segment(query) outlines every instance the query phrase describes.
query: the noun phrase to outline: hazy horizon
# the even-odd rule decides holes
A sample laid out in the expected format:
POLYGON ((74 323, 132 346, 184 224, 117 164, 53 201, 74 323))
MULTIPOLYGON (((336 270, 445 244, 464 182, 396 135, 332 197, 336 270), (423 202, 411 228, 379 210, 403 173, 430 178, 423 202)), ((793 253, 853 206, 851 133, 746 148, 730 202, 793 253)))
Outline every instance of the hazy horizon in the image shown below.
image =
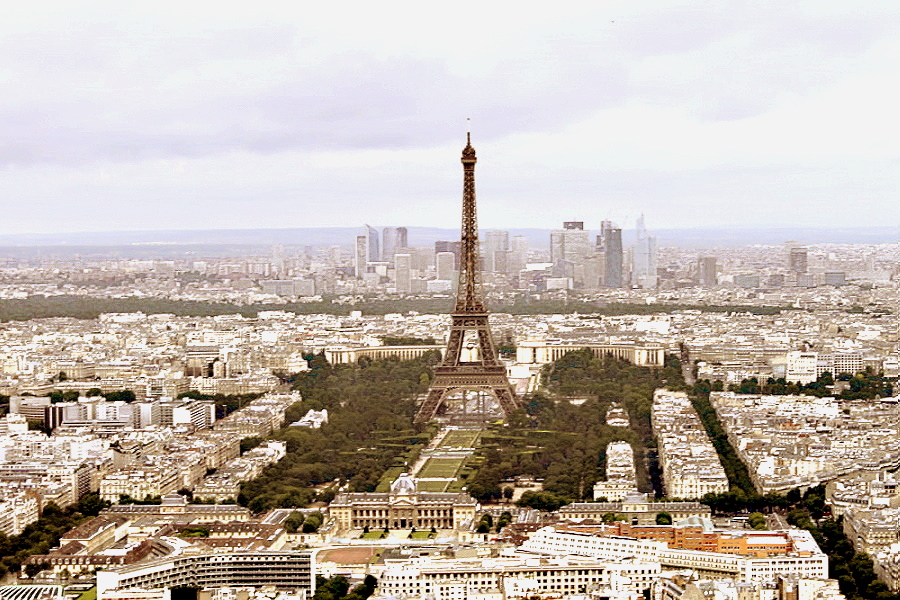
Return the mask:
MULTIPOLYGON (((261 247, 277 245, 312 246, 340 245, 351 249, 356 236, 363 233, 363 227, 340 227, 209 229, 153 230, 131 230, 96 232, 56 232, 44 234, 0 234, 0 254, 16 253, 16 249, 69 248, 68 253, 90 248, 141 247, 144 254, 152 254, 153 248, 168 252, 179 250, 189 251, 192 246, 210 248, 230 246, 261 247)), ((734 227, 680 228, 649 231, 657 238, 659 245, 701 249, 706 248, 783 244, 789 241, 805 244, 900 244, 900 227, 766 227, 738 226, 734 227)), ((414 247, 428 247, 438 240, 457 240, 460 229, 449 227, 423 227, 409 226, 409 244, 414 247)), ((512 235, 524 235, 532 248, 548 248, 550 231, 557 228, 505 228, 512 235)), ((623 227, 623 241, 628 245, 635 242, 636 229, 623 227)), ((599 235, 599 223, 594 227, 585 222, 585 229, 599 235)), ((374 225, 379 231, 386 226, 374 225)), ((481 228, 482 234, 490 228, 481 228)))

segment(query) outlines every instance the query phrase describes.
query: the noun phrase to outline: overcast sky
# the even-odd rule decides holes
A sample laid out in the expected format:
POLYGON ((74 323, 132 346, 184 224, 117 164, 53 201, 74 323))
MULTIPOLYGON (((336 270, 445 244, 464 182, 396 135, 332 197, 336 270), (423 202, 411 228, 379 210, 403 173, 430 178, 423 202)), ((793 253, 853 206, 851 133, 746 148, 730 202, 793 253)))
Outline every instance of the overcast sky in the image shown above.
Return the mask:
POLYGON ((481 227, 558 227, 562 220, 584 220, 591 229, 608 217, 629 228, 643 212, 649 229, 693 226, 770 225, 860 226, 900 224, 900 3, 859 1, 567 2, 276 2, 200 2, 19 2, 5 7, 0 24, 0 233, 116 230, 391 225, 454 227, 459 223, 462 150, 468 118, 479 159, 476 174, 481 227))

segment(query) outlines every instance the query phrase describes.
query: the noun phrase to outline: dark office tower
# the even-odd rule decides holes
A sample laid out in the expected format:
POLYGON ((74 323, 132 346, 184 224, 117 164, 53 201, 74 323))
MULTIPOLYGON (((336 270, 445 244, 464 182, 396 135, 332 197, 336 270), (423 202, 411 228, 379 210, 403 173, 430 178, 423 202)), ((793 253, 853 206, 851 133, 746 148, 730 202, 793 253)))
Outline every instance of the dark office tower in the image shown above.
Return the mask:
POLYGON ((610 288, 621 288, 623 285, 623 250, 621 229, 612 222, 607 220, 601 223, 601 233, 600 237, 605 261, 605 269, 604 286, 610 288))
POLYGON ((707 257, 698 257, 698 282, 700 286, 707 287, 715 287, 717 284, 717 261, 716 257, 705 256, 707 257))
POLYGON ((408 242, 408 229, 405 227, 399 227, 396 229, 397 233, 397 242, 396 247, 400 248, 401 247, 405 248, 409 247, 408 242))
POLYGON ((434 376, 426 398, 415 416, 415 423, 427 422, 447 406, 453 397, 457 397, 465 412, 468 392, 474 392, 478 397, 491 396, 507 417, 519 406, 506 374, 506 368, 498 357, 492 337, 481 287, 481 269, 479 264, 474 172, 476 160, 475 151, 469 140, 463 150, 461 159, 464 169, 463 204, 461 234, 461 257, 455 308, 451 315, 451 325, 445 354, 440 364, 434 368, 434 376))
POLYGON ((377 262, 381 261, 380 243, 378 230, 368 225, 365 225, 366 235, 367 262, 377 262))

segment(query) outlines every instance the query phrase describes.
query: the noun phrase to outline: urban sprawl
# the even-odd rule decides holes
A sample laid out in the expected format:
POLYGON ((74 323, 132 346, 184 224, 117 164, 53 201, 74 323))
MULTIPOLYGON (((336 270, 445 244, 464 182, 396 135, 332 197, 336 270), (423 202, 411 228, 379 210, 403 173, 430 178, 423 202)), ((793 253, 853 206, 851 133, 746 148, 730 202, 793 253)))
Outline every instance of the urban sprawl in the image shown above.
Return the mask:
MULTIPOLYGON (((109 600, 169 600, 189 590, 208 600, 383 598, 434 600, 577 599, 892 600, 900 590, 900 314, 900 245, 814 244, 696 249, 659 246, 641 218, 633 244, 608 220, 593 234, 580 222, 566 222, 541 245, 505 231, 481 231, 478 268, 496 348, 520 407, 508 415, 476 394, 458 401, 467 414, 441 414, 427 425, 412 422, 446 346, 459 280, 461 245, 449 240, 412 248, 406 227, 362 228, 359 236, 327 246, 276 246, 229 255, 130 258, 97 251, 74 256, 48 249, 35 255, 10 254, 0 262, 0 536, 3 599, 61 597, 109 600), (383 364, 385 385, 397 385, 388 369, 410 362, 420 374, 369 423, 357 423, 341 414, 372 385, 365 374, 383 364), (551 459, 596 442, 601 450, 583 458, 585 476, 570 485, 551 459), (303 466, 292 463, 303 452, 321 454, 307 486, 293 495, 278 491, 303 466), (596 431, 578 431, 578 421, 596 415, 596 431), (572 428, 554 431, 550 414, 572 428), (354 473, 332 472, 355 459, 354 473), (585 383, 602 369, 607 382, 585 383), (351 478, 371 471, 371 483, 351 478)), ((479 359, 478 342, 462 347, 463 362, 479 359)))

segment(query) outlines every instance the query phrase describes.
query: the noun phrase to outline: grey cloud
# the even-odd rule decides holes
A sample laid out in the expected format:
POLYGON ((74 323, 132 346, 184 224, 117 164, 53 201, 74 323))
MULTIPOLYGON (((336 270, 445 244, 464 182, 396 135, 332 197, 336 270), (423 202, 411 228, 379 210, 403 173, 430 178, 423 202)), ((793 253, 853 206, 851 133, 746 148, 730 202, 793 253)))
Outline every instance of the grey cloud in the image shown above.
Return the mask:
MULTIPOLYGON (((34 84, 29 103, 0 99, 0 120, 8 134, 0 145, 0 156, 7 164, 41 161, 76 163, 100 159, 133 160, 163 156, 200 156, 238 150, 267 153, 291 149, 394 148, 439 144, 458 134, 464 116, 475 116, 483 135, 494 136, 558 126, 599 107, 615 105, 627 93, 625 70, 593 61, 568 61, 564 53, 549 58, 557 67, 530 74, 529 64, 513 60, 502 63, 491 75, 473 78, 451 74, 441 60, 430 58, 377 59, 360 52, 344 52, 312 64, 278 56, 279 44, 272 45, 272 60, 286 62, 275 78, 259 87, 222 86, 220 80, 205 81, 192 73, 209 68, 208 59, 194 56, 187 62, 174 59, 184 41, 167 48, 155 61, 154 75, 142 78, 147 65, 138 61, 133 73, 122 70, 92 71, 109 65, 81 64, 79 73, 64 72, 54 83, 52 73, 23 73, 24 85, 34 84), (180 76, 192 90, 169 95, 167 80, 180 76), (39 88, 49 86, 51 94, 41 95, 39 88)), ((194 54, 207 55, 211 48, 235 46, 232 33, 223 40, 206 43, 194 54)), ((258 57, 259 68, 264 71, 271 66, 258 57)))

